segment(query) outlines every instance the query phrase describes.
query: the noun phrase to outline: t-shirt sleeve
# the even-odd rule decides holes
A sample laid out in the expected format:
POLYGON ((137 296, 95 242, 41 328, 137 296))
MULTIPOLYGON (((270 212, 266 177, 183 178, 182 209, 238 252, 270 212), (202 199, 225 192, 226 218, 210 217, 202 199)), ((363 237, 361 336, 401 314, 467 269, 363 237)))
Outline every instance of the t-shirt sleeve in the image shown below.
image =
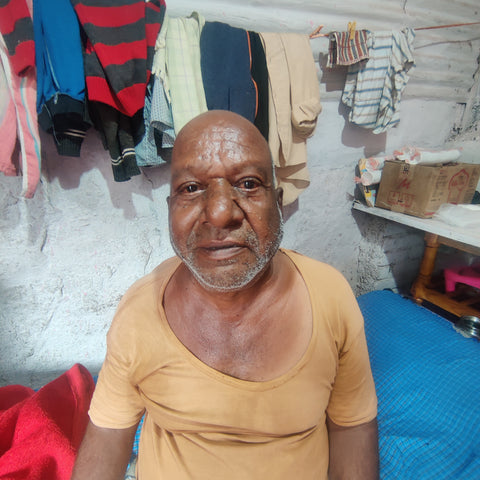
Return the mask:
POLYGON ((364 320, 357 302, 350 288, 347 284, 341 297, 341 303, 338 307, 338 336, 337 345, 339 358, 337 372, 327 411, 328 415, 334 423, 343 426, 354 426, 373 420, 377 414, 377 400, 364 329, 364 320))
POLYGON ((89 414, 91 421, 99 427, 112 428, 127 428, 137 423, 142 417, 144 409, 134 378, 133 372, 137 348, 128 322, 129 311, 122 310, 116 314, 107 336, 107 353, 100 372, 90 407, 89 414))

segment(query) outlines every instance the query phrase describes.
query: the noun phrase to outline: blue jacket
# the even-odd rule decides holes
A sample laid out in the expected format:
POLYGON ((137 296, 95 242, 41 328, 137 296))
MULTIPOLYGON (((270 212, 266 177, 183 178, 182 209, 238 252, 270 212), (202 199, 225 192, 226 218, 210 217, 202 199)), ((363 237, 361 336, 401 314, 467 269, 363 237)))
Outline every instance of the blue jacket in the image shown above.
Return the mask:
POLYGON ((90 126, 85 103, 85 78, 83 64, 83 57, 79 23, 73 8, 69 0, 33 0, 33 12, 35 47, 35 59, 37 71, 37 109, 39 124, 46 131, 52 134, 56 144, 58 153, 62 155, 79 156, 81 147, 86 131, 90 126))

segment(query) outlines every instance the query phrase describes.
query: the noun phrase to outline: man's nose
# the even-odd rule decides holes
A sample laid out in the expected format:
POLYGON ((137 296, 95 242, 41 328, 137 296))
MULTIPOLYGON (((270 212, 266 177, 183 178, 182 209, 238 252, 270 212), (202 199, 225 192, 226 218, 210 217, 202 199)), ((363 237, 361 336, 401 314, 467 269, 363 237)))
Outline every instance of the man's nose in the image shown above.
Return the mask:
POLYGON ((207 188, 205 211, 206 220, 212 225, 218 228, 224 228, 241 222, 243 218, 243 213, 237 202, 237 193, 235 189, 229 182, 222 179, 207 188))

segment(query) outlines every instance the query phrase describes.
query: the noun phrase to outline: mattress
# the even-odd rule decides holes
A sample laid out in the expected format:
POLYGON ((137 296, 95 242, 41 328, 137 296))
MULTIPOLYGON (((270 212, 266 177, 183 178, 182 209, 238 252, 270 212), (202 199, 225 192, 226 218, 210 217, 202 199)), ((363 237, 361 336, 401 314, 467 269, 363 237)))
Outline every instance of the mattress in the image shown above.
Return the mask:
POLYGON ((378 399, 379 444, 380 450, 380 475, 382 479, 406 479, 465 480, 480 479, 480 342, 473 338, 466 338, 456 331, 449 321, 410 300, 386 290, 372 292, 359 297, 358 301, 365 319, 365 328, 371 363, 378 399))

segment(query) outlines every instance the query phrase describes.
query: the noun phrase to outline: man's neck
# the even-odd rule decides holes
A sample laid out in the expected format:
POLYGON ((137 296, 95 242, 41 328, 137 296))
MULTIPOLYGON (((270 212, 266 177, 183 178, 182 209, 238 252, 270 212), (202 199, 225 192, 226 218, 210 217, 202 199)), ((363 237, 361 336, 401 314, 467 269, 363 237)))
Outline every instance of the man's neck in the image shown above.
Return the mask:
POLYGON ((197 299, 204 305, 223 313, 228 317, 237 313, 245 314, 245 312, 255 305, 261 298, 275 290, 275 285, 281 280, 281 276, 278 272, 279 255, 278 252, 275 256, 257 276, 249 284, 242 288, 229 290, 217 289, 203 285, 190 271, 186 266, 182 266, 179 272, 180 276, 178 279, 186 288, 190 299, 197 299))
POLYGON ((282 375, 294 366, 305 352, 311 339, 312 325, 312 315, 309 294, 303 279, 288 256, 279 251, 261 277, 244 289, 234 292, 218 292, 203 288, 184 264, 179 267, 167 287, 164 298, 164 307, 167 319, 173 332, 184 346, 203 362, 216 370, 240 379, 254 381, 266 381, 282 375))

